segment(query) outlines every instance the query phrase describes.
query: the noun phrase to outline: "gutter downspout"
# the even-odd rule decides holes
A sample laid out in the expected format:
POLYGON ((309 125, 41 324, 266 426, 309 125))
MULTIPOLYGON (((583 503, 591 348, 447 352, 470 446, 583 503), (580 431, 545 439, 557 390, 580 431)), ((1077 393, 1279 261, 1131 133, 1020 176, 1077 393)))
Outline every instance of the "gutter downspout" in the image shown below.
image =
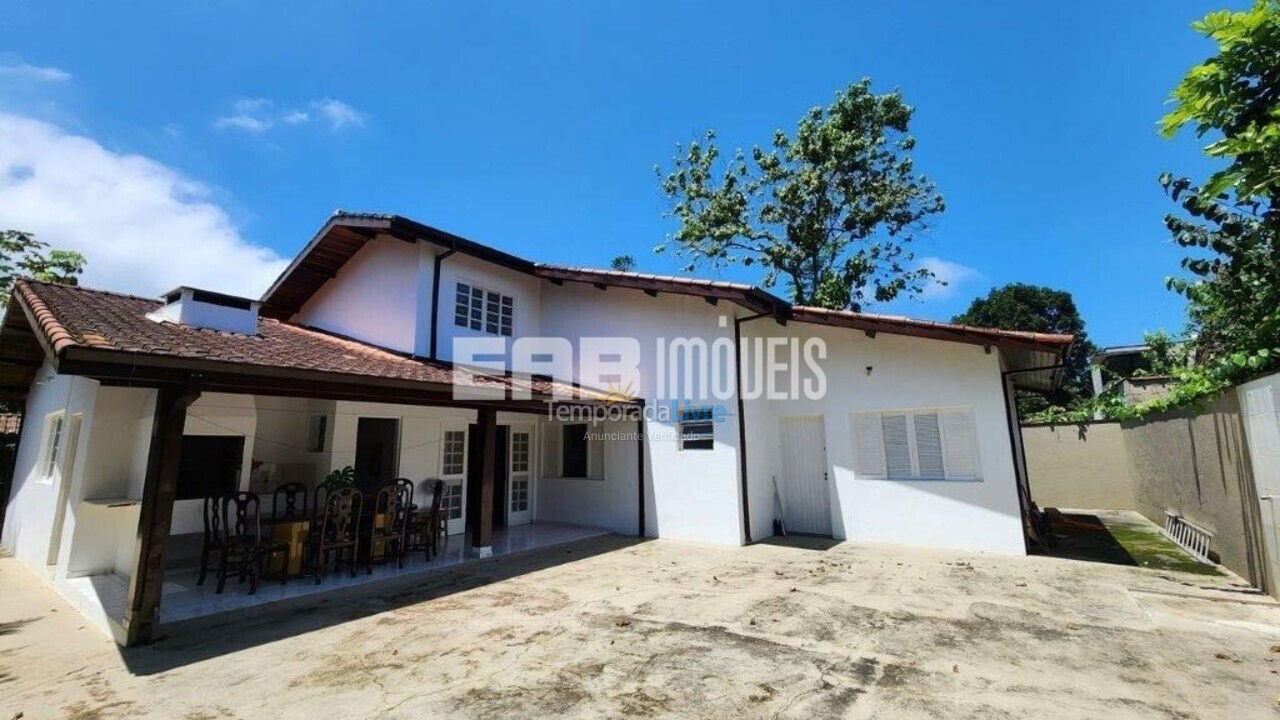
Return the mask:
POLYGON ((646 407, 642 398, 637 411, 637 447, 638 469, 638 537, 642 539, 646 538, 646 503, 645 480, 645 419, 644 412, 646 407))
POLYGON ((761 318, 775 316, 774 312, 765 312, 734 319, 735 376, 739 433, 739 459, 741 506, 743 529, 746 544, 752 543, 749 506, 749 498, 747 449, 744 402, 742 394, 742 374, 741 327, 742 323, 761 318))
POLYGON ((439 312, 438 304, 441 267, 444 260, 456 252, 456 248, 451 248, 446 251, 435 256, 434 261, 432 296, 432 314, 430 328, 429 359, 437 361, 437 332, 439 312))

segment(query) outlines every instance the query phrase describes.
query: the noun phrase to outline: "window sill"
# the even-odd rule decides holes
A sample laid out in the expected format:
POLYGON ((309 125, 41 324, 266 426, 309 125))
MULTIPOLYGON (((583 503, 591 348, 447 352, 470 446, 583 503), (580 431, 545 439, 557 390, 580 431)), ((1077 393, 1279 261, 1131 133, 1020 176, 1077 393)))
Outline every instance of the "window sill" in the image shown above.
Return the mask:
POLYGON ((878 477, 858 476, 858 479, 867 480, 878 480, 896 482, 919 482, 942 483, 975 483, 982 482, 983 477, 932 477, 898 476, 878 477))

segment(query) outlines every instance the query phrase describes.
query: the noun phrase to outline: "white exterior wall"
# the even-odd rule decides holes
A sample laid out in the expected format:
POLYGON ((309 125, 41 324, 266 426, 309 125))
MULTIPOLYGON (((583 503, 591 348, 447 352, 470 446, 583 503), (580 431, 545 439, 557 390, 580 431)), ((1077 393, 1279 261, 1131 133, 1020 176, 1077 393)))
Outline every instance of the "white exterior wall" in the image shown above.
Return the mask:
MULTIPOLYGON (((605 528, 621 534, 638 535, 639 500, 637 444, 633 436, 635 423, 627 421, 605 421, 595 425, 589 432, 608 439, 601 440, 604 469, 601 478, 580 478, 548 477, 545 471, 549 464, 541 457, 537 474, 535 511, 536 519, 605 528)), ((545 420, 538 425, 533 453, 540 455, 544 444, 540 442, 542 434, 563 432, 561 423, 545 420)))
MULTIPOLYGON (((57 375, 47 361, 37 372, 24 407, 24 419, 3 530, 3 546, 19 560, 33 569, 43 571, 48 568, 49 543, 60 489, 65 482, 69 493, 74 490, 87 464, 84 450, 89 436, 87 419, 92 415, 97 383, 88 379, 57 375), (65 412, 62 449, 53 475, 46 475, 42 464, 48 417, 59 412, 65 412), (77 460, 71 477, 63 477, 63 458, 67 457, 69 445, 67 441, 72 416, 76 414, 83 416, 76 451, 77 460)), ((66 513, 63 539, 69 538, 76 519, 66 513)))
POLYGON ((381 234, 367 243, 327 282, 309 299, 295 316, 293 321, 403 352, 413 352, 422 345, 418 320, 419 308, 430 303, 430 285, 433 269, 433 249, 425 243, 410 243, 381 234))
MULTIPOLYGON (((457 253, 442 261, 439 293, 438 326, 438 359, 451 361, 455 359, 453 344, 454 338, 492 338, 496 336, 455 325, 455 300, 457 283, 462 282, 513 297, 513 338, 541 335, 541 320, 540 303, 542 290, 541 281, 528 275, 457 253)), ((429 308, 424 307, 424 314, 429 328, 429 308)), ((505 338, 509 349, 511 338, 505 338)))
POLYGON ((1280 374, 1274 374, 1245 383, 1237 388, 1245 429, 1251 468, 1258 498, 1265 558, 1267 569, 1266 578, 1269 592, 1274 595, 1280 592, 1280 374))
POLYGON ((827 380, 827 395, 821 400, 754 400, 747 403, 750 496, 752 533, 755 540, 772 534, 774 477, 779 474, 778 418, 789 415, 820 415, 824 418, 833 537, 844 539, 1015 553, 1025 552, 997 351, 987 355, 982 347, 879 333, 873 340, 860 331, 797 323, 781 327, 763 319, 743 326, 744 344, 754 336, 821 337, 827 342, 828 356, 822 364, 827 380), (972 408, 983 475, 979 481, 872 479, 854 475, 851 413, 959 406, 972 408))
MULTIPOLYGON (((709 401, 726 405, 729 413, 724 422, 714 423, 715 445, 713 450, 680 450, 676 441, 678 427, 674 417, 668 422, 649 422, 646 430, 646 471, 650 479, 647 489, 646 535, 727 544, 743 543, 737 463, 738 434, 735 399, 709 401)), ((641 291, 615 288, 604 291, 579 283, 567 283, 563 286, 544 285, 542 300, 542 330, 545 335, 569 338, 576 348, 582 337, 636 337, 641 344, 640 379, 632 393, 654 406, 664 401, 657 385, 658 352, 656 338, 700 337, 709 344, 718 338, 733 339, 732 314, 742 309, 725 301, 714 307, 698 297, 663 294, 652 298, 641 291), (724 328, 719 325, 720 315, 730 316, 724 328)))

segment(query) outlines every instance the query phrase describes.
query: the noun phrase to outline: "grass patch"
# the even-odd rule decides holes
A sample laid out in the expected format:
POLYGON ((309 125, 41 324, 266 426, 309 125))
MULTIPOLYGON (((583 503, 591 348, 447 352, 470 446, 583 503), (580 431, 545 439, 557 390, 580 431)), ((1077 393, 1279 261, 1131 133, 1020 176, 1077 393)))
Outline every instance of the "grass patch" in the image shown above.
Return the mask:
POLYGON ((1125 513, 1101 513, 1097 515, 1089 514, 1057 514, 1049 516, 1051 546, 1039 552, 1050 556, 1211 576, 1223 576, 1216 566, 1199 562, 1162 534, 1157 526, 1141 516, 1125 513))
POLYGON ((1154 524, 1145 521, 1139 522, 1126 518, 1105 516, 1100 518, 1114 539, 1123 547, 1139 566, 1211 576, 1222 576, 1217 566, 1199 562, 1162 534, 1154 524))

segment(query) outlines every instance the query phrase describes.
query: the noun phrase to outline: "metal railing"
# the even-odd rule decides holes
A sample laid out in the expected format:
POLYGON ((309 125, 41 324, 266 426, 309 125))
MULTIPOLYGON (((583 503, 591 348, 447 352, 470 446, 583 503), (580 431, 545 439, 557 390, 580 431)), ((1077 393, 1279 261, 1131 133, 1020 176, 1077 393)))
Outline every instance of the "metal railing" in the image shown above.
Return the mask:
POLYGON ((1212 543, 1213 533, 1187 520, 1180 514, 1170 510, 1165 510, 1165 524, 1161 531, 1168 538, 1199 561, 1208 564, 1214 564, 1208 554, 1212 543))

